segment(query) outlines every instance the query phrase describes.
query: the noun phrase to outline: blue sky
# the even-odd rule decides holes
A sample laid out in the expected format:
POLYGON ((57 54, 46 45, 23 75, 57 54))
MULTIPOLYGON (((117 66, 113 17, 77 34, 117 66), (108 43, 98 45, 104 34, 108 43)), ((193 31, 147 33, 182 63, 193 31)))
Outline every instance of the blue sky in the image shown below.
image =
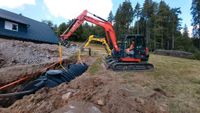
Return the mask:
MULTIPOLYGON (((82 10, 87 9, 93 13, 94 13, 103 17, 104 18, 106 18, 110 10, 112 10, 114 14, 120 3, 121 3, 125 0, 72 0, 74 1, 68 0, 0 0, 0 8, 2 8, 19 14, 20 12, 21 14, 28 17, 39 21, 44 20, 50 20, 54 22, 52 23, 59 24, 62 22, 67 22, 67 20, 75 17, 79 14, 80 14, 82 10)), ((183 19, 182 21, 182 25, 187 24, 187 27, 188 25, 190 32, 192 28, 190 26, 192 17, 190 13, 190 9, 192 0, 165 0, 165 1, 169 6, 173 8, 177 7, 181 7, 182 14, 179 16, 183 19)), ((130 0, 134 8, 137 2, 139 2, 142 6, 145 0, 130 0)), ((160 0, 159 0, 155 0, 153 1, 160 2, 160 0)))
MULTIPOLYGON (((186 25, 190 26, 192 17, 190 13, 191 12, 190 9, 192 0, 163 0, 172 8, 180 7, 182 12, 183 13, 179 16, 183 19, 183 24, 188 24, 186 25)), ((112 0, 114 4, 113 9, 114 12, 116 12, 117 7, 118 9, 119 4, 123 2, 125 0, 112 0)), ((135 6, 137 2, 141 4, 139 5, 143 5, 144 1, 145 0, 130 0, 133 6, 134 9, 134 5, 135 6)), ((162 0, 152 0, 158 2, 158 3, 162 0)))

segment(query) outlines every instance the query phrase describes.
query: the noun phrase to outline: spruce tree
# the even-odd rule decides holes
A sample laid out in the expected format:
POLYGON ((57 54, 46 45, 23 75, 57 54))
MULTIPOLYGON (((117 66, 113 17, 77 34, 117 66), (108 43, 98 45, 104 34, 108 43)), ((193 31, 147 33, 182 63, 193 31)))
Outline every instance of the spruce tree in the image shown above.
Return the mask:
POLYGON ((183 29, 183 38, 189 38, 188 28, 186 24, 185 25, 183 29))
POLYGON ((115 17, 115 26, 114 24, 116 32, 118 39, 121 35, 122 34, 126 34, 130 32, 130 28, 129 28, 133 20, 133 15, 134 15, 132 6, 130 1, 129 0, 125 0, 122 4, 120 4, 117 10, 115 17))
POLYGON ((138 21, 141 16, 141 10, 140 5, 141 4, 137 3, 134 10, 134 17, 138 18, 137 19, 136 21, 137 25, 136 23, 137 29, 137 34, 141 33, 139 31, 139 22, 138 21))
POLYGON ((200 49, 200 0, 192 0, 192 5, 191 10, 192 12, 191 13, 193 17, 192 23, 193 29, 193 37, 195 38, 194 41, 195 46, 200 49))
POLYGON ((193 17, 192 25, 193 27, 193 34, 194 38, 200 38, 200 0, 192 0, 192 7, 191 8, 192 12, 191 13, 193 17))
POLYGON ((146 42, 149 47, 150 43, 149 45, 150 41, 151 35, 151 30, 153 26, 152 19, 152 18, 154 15, 154 2, 151 0, 145 0, 144 4, 143 5, 142 13, 142 17, 144 21, 143 24, 144 24, 144 28, 143 29, 145 34, 144 34, 146 38, 146 42))
POLYGON ((112 23, 114 19, 114 17, 112 12, 111 10, 108 17, 108 21, 112 23))

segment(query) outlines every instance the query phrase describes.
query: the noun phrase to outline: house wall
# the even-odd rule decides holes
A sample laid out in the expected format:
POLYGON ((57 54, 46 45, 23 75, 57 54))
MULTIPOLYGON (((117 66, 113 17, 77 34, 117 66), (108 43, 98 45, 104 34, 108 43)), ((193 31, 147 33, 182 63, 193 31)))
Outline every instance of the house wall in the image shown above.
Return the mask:
MULTIPOLYGON (((26 25, 19 23, 13 22, 17 24, 18 24, 18 31, 13 31, 13 32, 26 33, 27 31, 27 25, 26 25)), ((1 18, 0 19, 0 30, 6 30, 5 27, 5 21, 9 21, 1 18)), ((10 22, 11 22, 11 21, 10 20, 10 22)))
POLYGON ((2 30, 4 27, 4 20, 0 18, 0 29, 2 30))

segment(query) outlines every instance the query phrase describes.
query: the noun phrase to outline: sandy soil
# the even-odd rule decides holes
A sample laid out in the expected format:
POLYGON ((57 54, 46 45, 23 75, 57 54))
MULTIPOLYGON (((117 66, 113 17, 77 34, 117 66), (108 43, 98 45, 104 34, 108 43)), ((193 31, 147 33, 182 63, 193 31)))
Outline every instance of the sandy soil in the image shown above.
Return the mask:
MULTIPOLYGON (((129 86, 129 82, 121 77, 117 76, 114 72, 106 70, 103 65, 99 64, 102 66, 100 72, 95 74, 96 75, 91 74, 89 70, 81 76, 75 79, 68 84, 62 84, 57 87, 49 89, 48 88, 44 88, 38 91, 34 94, 28 95, 17 101, 8 108, 0 108, 0 112, 5 113, 29 113, 33 112, 38 113, 47 113, 51 112, 56 113, 64 113, 62 112, 71 113, 167 113, 166 108, 160 105, 156 102, 156 98, 160 98, 164 94, 151 90, 147 90, 142 87, 138 86, 129 86)), ((10 64, 6 63, 1 66, 7 68, 10 66, 18 66, 22 64, 31 64, 37 63, 34 59, 39 57, 40 60, 40 55, 30 54, 21 54, 21 57, 15 57, 13 56, 15 52, 11 51, 13 49, 10 49, 10 53, 12 57, 5 60, 3 61, 11 62, 10 64), (24 57, 32 62, 26 62, 26 60, 23 60, 24 55, 30 55, 30 57, 24 57), (17 64, 12 62, 11 58, 13 58, 18 61, 17 64)), ((49 60, 48 56, 51 58, 57 57, 57 46, 51 45, 42 44, 42 45, 37 44, 33 44, 27 51, 32 53, 32 47, 37 48, 36 51, 41 51, 41 61, 45 61, 49 60)), ((92 67, 94 63, 98 59, 95 57, 89 57, 86 56, 82 57, 82 61, 86 63, 92 67)), ((18 43, 13 47, 19 46, 18 49, 25 49, 26 43, 18 41, 14 41, 14 43, 18 43), (23 48, 19 43, 23 45, 23 48)), ((135 81, 143 81, 143 78, 140 77, 136 77, 135 81)), ((2 58, 8 54, 3 53, 2 58)), ((11 42, 4 42, 5 44, 11 42)), ((30 43, 29 46, 33 43, 30 43)))
MULTIPOLYGON (((54 59, 58 59, 59 54, 58 51, 58 47, 57 45, 45 44, 37 44, 30 42, 26 42, 22 41, 12 40, 0 39, 0 68, 8 67, 13 66, 19 65, 36 64, 48 61, 53 61, 54 59)), ((70 56, 74 51, 73 47, 69 49, 63 48, 63 56, 70 56)))
POLYGON ((167 113, 163 106, 158 105, 154 99, 158 98, 163 95, 154 91, 146 91, 141 87, 137 87, 133 88, 128 86, 127 82, 122 79, 119 79, 119 77, 115 77, 109 74, 107 74, 96 76, 89 75, 86 73, 80 77, 79 77, 68 84, 62 84, 55 88, 50 89, 44 88, 34 94, 27 96, 20 100, 16 101, 13 105, 8 108, 4 109, 0 109, 2 113, 8 113, 12 112, 23 113, 31 112, 40 113, 47 113, 51 112, 58 113, 65 113, 63 112, 70 113, 167 113))
MULTIPOLYGON (((36 74, 38 71, 40 75, 42 69, 44 69, 45 71, 45 67, 47 67, 57 62, 59 62, 59 56, 58 47, 57 45, 45 44, 38 44, 31 42, 27 42, 14 40, 0 39, 0 85, 11 82, 20 78, 27 75, 36 74)), ((67 48, 63 47, 63 58, 67 60, 69 58, 68 62, 70 62, 70 58, 76 50, 75 48, 67 48)))

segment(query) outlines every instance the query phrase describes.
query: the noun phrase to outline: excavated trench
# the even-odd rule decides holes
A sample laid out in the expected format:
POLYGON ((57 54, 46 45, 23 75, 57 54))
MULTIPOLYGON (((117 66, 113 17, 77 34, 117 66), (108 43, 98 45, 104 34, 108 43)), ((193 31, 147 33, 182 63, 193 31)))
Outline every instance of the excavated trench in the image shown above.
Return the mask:
MULTIPOLYGON (((14 86, 7 87, 2 89, 0 93, 0 106, 4 107, 8 107, 13 104, 16 100, 21 99, 23 96, 28 95, 34 93, 40 89, 44 87, 52 88, 53 87, 57 86, 62 83, 69 83, 70 81, 84 73, 87 69, 89 67, 85 64, 81 63, 75 64, 76 60, 75 60, 72 58, 71 60, 67 59, 65 59, 63 60, 63 64, 64 68, 61 68, 58 62, 44 63, 36 65, 33 66, 33 65, 26 66, 27 71, 28 72, 17 74, 19 75, 12 75, 16 78, 11 78, 15 81, 8 80, 6 81, 1 81, 1 86, 0 88, 2 88, 2 86, 6 86, 6 84, 15 82, 17 79, 17 78, 24 77, 29 77, 30 78, 20 84, 17 84, 14 86), (31 68, 35 71, 30 71, 30 69, 27 69, 27 67, 31 68), (41 70, 42 68, 42 72, 41 70)), ((21 67, 19 66, 17 70, 21 70, 25 68, 23 66, 21 67)), ((9 70, 6 71, 9 72, 9 70)))
MULTIPOLYGON (((59 56, 58 45, 44 44, 14 40, 11 40, 0 38, 0 93, 1 95, 7 93, 13 93, 21 91, 29 82, 38 79, 41 75, 45 76, 45 72, 48 70, 62 69, 61 68, 59 64, 59 56)), ((67 48, 63 47, 63 65, 67 67, 70 63, 75 63, 77 59, 73 56, 75 52, 77 52, 76 47, 71 48, 67 48)), ((4 96, 0 97, 0 107, 6 107, 12 104, 16 99, 14 96, 8 98, 4 96)))

